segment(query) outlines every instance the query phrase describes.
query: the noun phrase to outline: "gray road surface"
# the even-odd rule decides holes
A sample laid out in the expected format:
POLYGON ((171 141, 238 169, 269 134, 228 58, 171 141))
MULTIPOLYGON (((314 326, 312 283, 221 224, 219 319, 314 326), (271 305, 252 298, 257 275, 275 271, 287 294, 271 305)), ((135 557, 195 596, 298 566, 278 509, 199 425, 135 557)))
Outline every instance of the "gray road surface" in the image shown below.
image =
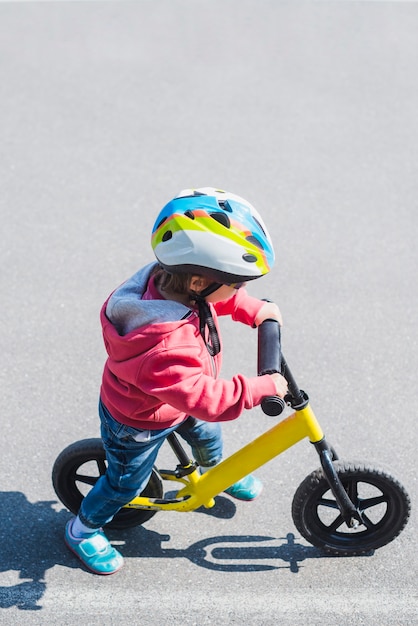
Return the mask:
MULTIPOLYGON (((191 626, 195 624, 404 625, 417 623, 416 415, 417 329, 418 4, 397 2, 279 2, 275 0, 139 0, 135 2, 60 2, 0 3, 1 354, 0 373, 2 401, 0 457, 0 624, 191 626), (126 557, 126 567, 115 577, 103 578, 88 574, 65 548, 61 537, 68 512, 58 503, 50 481, 51 466, 61 449, 74 440, 98 435, 96 403, 104 355, 98 319, 99 308, 111 290, 151 258, 149 233, 159 208, 183 187, 215 185, 246 196, 262 210, 275 242, 278 260, 274 273, 250 287, 253 294, 277 300, 285 316, 284 351, 331 441, 344 459, 365 459, 389 466, 410 492, 414 510, 408 527, 396 541, 366 558, 329 558, 307 544, 296 532, 290 513, 292 496, 300 481, 319 465, 313 450, 305 441, 257 472, 265 484, 264 494, 252 504, 241 504, 221 496, 213 513, 158 514, 143 527, 111 536, 126 557)), ((255 332, 224 323, 225 375, 256 372, 255 332)), ((273 425, 258 409, 224 427, 227 452, 273 425)))

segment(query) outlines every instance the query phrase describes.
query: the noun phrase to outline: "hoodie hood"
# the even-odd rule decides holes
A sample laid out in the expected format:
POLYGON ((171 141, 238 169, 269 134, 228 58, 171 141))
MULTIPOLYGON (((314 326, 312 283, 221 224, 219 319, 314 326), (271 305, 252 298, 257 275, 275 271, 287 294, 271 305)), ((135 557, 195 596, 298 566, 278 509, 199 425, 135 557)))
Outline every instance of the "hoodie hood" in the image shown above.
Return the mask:
POLYGON ((141 300, 147 288, 148 282, 153 270, 158 264, 154 262, 140 270, 124 283, 110 296, 106 308, 106 315, 121 335, 125 335, 133 330, 149 324, 178 321, 191 314, 191 309, 180 303, 170 300, 141 300))
POLYGON ((146 352, 163 341, 164 337, 185 324, 192 315, 198 317, 195 312, 183 304, 170 300, 143 300, 142 298, 147 288, 148 282, 153 270, 158 265, 154 262, 146 266, 140 270, 113 292, 104 306, 101 314, 105 345, 109 356, 118 361, 146 352))

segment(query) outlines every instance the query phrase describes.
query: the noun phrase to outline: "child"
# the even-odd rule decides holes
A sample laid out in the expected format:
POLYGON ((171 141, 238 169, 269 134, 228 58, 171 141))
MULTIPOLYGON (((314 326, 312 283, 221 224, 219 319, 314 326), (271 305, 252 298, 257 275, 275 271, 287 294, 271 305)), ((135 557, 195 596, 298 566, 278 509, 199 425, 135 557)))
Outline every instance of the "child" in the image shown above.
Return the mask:
MULTIPOLYGON (((249 378, 239 374, 228 380, 217 377, 222 363, 217 315, 229 315, 235 320, 254 327, 267 318, 282 320, 277 306, 249 296, 242 285, 267 273, 274 262, 274 254, 270 238, 259 214, 247 201, 233 194, 210 188, 183 191, 163 208, 156 221, 152 235, 152 245, 157 261, 140 270, 113 293, 103 306, 101 320, 108 358, 104 367, 99 406, 102 436, 108 463, 107 471, 83 500, 78 516, 68 522, 65 534, 66 544, 90 570, 98 574, 112 574, 123 566, 123 557, 108 541, 101 528, 112 519, 119 509, 142 491, 147 484, 160 447, 170 432, 175 430, 188 442, 202 471, 220 462, 222 457, 222 436, 219 422, 236 419, 244 410, 259 405, 265 396, 286 395, 287 383, 280 374, 249 378)), ((230 495, 243 500, 252 500, 261 492, 262 484, 256 477, 250 475, 225 490, 230 495)))

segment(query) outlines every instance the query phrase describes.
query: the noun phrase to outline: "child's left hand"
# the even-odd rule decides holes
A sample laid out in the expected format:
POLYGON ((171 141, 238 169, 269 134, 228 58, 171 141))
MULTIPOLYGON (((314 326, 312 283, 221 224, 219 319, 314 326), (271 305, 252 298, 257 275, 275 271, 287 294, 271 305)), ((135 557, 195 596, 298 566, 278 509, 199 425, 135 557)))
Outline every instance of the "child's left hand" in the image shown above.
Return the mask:
POLYGON ((259 326, 264 320, 269 319, 276 319, 281 327, 283 324, 282 316, 278 306, 273 302, 266 302, 259 311, 255 319, 255 326, 259 326))

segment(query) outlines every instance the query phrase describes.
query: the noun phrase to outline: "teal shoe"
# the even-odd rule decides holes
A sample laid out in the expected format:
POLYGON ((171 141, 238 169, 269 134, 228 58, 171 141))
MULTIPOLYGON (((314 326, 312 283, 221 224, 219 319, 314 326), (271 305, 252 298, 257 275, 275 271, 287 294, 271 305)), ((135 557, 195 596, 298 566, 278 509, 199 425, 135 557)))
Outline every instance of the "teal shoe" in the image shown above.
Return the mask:
POLYGON ((250 474, 245 477, 234 484, 230 488, 225 489, 225 493, 235 498, 240 500, 249 501, 253 500, 259 496, 262 492, 263 486, 260 480, 254 476, 250 474))
POLYGON ((65 542, 69 549, 74 552, 86 567, 91 571, 97 574, 106 575, 112 574, 121 569, 124 563, 122 555, 112 546, 101 530, 97 531, 92 535, 83 539, 76 538, 72 535, 71 531, 73 520, 72 518, 66 525, 65 534, 65 542))

